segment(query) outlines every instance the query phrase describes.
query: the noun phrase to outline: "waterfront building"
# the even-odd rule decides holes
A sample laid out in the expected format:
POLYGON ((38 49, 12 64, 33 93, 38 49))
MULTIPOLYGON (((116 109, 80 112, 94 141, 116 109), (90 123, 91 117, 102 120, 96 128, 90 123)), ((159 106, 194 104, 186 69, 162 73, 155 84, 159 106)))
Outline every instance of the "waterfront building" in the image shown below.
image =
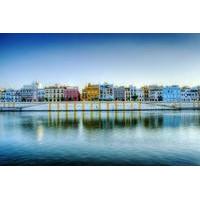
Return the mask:
POLYGON ((63 101, 65 100, 64 95, 64 91, 66 90, 67 86, 63 85, 56 84, 51 86, 45 87, 45 100, 48 101, 56 102, 57 101, 63 101))
POLYGON ((149 101, 149 87, 148 86, 144 86, 140 89, 142 89, 144 101, 149 101))
POLYGON ((151 85, 149 87, 149 101, 162 101, 163 99, 163 86, 151 85))
POLYGON ((198 89, 198 93, 199 99, 198 99, 200 102, 200 86, 196 86, 197 91, 198 89))
POLYGON ((67 101, 79 101, 80 99, 80 93, 78 87, 70 87, 68 86, 64 91, 64 99, 67 101))
POLYGON ((0 88, 0 102, 3 101, 3 99, 2 101, 4 89, 0 88))
POLYGON ((141 88, 137 88, 136 91, 136 100, 139 101, 144 101, 145 99, 144 98, 144 94, 142 89, 141 88))
POLYGON ((42 87, 41 83, 37 82, 34 82, 30 85, 24 85, 20 91, 21 96, 21 100, 24 102, 35 102, 39 101, 39 97, 38 94, 40 89, 42 89, 42 87))
POLYGON ((114 87, 114 100, 119 101, 124 101, 125 99, 125 87, 124 86, 120 86, 118 87, 114 87))
POLYGON ((82 91, 82 100, 88 101, 92 101, 99 100, 100 93, 99 89, 99 85, 90 84, 90 82, 82 91))
POLYGON ((4 102, 21 102, 21 98, 20 91, 18 90, 10 89, 6 89, 8 90, 4 90, 1 95, 1 101, 4 102))
POLYGON ((45 89, 38 89, 37 92, 37 99, 40 103, 41 102, 45 101, 45 89))
POLYGON ((181 101, 181 90, 179 86, 175 85, 171 86, 167 86, 163 88, 163 101, 168 102, 177 102, 181 101))
POLYGON ((195 88, 183 87, 181 90, 181 101, 186 102, 191 102, 198 101, 199 99, 199 92, 197 88, 195 88))
POLYGON ((114 99, 114 89, 113 84, 103 83, 105 84, 101 84, 99 87, 100 94, 99 99, 101 101, 113 101, 114 99))
POLYGON ((129 87, 125 87, 125 101, 132 101, 136 100, 136 87, 135 87, 131 85, 129 87))

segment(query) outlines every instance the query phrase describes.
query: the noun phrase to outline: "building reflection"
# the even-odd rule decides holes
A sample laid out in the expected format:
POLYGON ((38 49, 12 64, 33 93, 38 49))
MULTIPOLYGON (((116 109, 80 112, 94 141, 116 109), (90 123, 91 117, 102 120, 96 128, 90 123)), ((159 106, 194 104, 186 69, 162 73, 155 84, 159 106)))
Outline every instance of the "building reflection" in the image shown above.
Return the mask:
MULTIPOLYGON (((126 128, 124 127, 131 128, 135 128, 140 125, 141 126, 143 126, 145 128, 152 128, 150 129, 157 128, 162 128, 163 124, 163 117, 162 115, 148 116, 141 116, 141 113, 136 113, 134 114, 133 112, 129 113, 125 112, 114 112, 114 115, 110 113, 106 113, 106 116, 104 113, 104 116, 100 117, 94 117, 93 113, 92 115, 91 113, 90 118, 86 117, 85 117, 82 119, 83 125, 85 129, 91 129, 89 130, 96 129, 105 129, 122 128, 126 128)), ((100 116, 103 114, 99 115, 100 116)))
MULTIPOLYGON (((77 129, 81 127, 88 130, 102 129, 127 128, 134 128, 141 127, 147 129, 159 129, 167 127, 172 128, 177 128, 183 126, 196 126, 200 127, 200 114, 191 114, 178 112, 176 113, 170 112, 164 113, 166 112, 124 112, 120 111, 120 112, 115 111, 113 112, 51 112, 39 114, 27 113, 20 114, 19 120, 19 125, 24 129, 28 131, 32 131, 37 132, 38 140, 42 140, 43 136, 44 129, 50 128, 57 129, 77 129)), ((16 122, 12 120, 9 124, 8 130, 15 126, 16 126, 16 122)))
POLYGON ((36 130, 37 136, 38 143, 39 141, 40 143, 43 139, 44 135, 44 127, 41 125, 39 125, 36 130))
POLYGON ((50 128, 54 127, 55 128, 77 128, 79 127, 79 123, 80 119, 78 118, 77 117, 77 113, 75 112, 73 113, 73 117, 69 116, 69 113, 67 112, 62 113, 60 112, 49 112, 48 115, 48 127, 50 128))

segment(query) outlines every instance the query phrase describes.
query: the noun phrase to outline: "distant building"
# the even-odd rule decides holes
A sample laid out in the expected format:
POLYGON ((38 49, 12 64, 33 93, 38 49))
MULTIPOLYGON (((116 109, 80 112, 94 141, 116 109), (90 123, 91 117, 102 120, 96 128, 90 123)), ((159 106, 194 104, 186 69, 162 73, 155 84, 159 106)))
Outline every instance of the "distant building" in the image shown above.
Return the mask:
POLYGON ((114 100, 117 101, 125 101, 125 87, 124 86, 120 86, 118 87, 114 87, 114 100))
POLYGON ((82 100, 88 101, 92 101, 99 100, 100 93, 99 89, 99 85, 94 85, 89 83, 82 91, 82 100))
POLYGON ((163 88, 163 101, 168 102, 177 102, 181 101, 181 90, 179 86, 175 85, 173 86, 167 86, 163 88))
POLYGON ((136 91, 136 100, 139 101, 144 101, 145 100, 144 95, 144 93, 142 89, 141 88, 137 88, 136 91))
POLYGON ((149 101, 163 101, 163 86, 152 85, 150 86, 149 87, 149 101))
POLYGON ((120 86, 118 87, 114 87, 114 100, 121 101, 125 101, 125 87, 124 86, 120 86))
POLYGON ((37 99, 40 103, 41 102, 45 101, 45 89, 38 89, 37 94, 37 99))
POLYGON ((78 87, 69 87, 68 85, 64 91, 64 99, 67 101, 79 101, 80 99, 80 93, 78 87))
POLYGON ((64 96, 64 92, 67 88, 67 86, 63 85, 56 84, 51 86, 45 87, 45 100, 48 101, 56 102, 59 101, 63 101, 65 100, 64 96))
POLYGON ((144 101, 149 101, 149 87, 148 86, 144 86, 140 89, 142 89, 144 101))
POLYGON ((189 88, 185 87, 181 89, 181 101, 185 102, 189 102, 198 101, 199 99, 199 93, 197 88, 189 88))
POLYGON ((105 83, 99 86, 100 95, 99 100, 102 101, 113 101, 114 99, 114 88, 112 84, 105 83))
POLYGON ((136 100, 136 87, 135 87, 131 85, 129 87, 125 87, 125 101, 132 101, 136 100))
POLYGON ((35 102, 39 101, 39 95, 38 97, 39 92, 42 88, 41 84, 38 82, 34 82, 30 85, 24 85, 20 91, 22 101, 25 102, 35 102))
POLYGON ((4 102, 21 102, 21 98, 20 91, 18 90, 10 89, 6 89, 8 90, 4 90, 1 94, 1 101, 4 102))
POLYGON ((200 100, 200 86, 197 86, 196 89, 198 90, 199 102, 200 100))
POLYGON ((2 97, 3 99, 3 95, 4 89, 0 88, 0 102, 4 101, 3 100, 2 97))

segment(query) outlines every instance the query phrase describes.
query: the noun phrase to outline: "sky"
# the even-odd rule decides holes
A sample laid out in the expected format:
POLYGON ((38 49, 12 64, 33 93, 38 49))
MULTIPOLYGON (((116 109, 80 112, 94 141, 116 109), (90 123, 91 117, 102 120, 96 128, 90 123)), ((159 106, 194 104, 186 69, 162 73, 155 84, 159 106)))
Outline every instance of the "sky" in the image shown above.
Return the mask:
POLYGON ((34 81, 39 81, 44 85, 48 85, 56 83, 78 86, 82 88, 89 82, 97 84, 106 82, 118 85, 127 85, 131 84, 138 87, 151 84, 168 85, 178 84, 182 86, 187 85, 193 86, 200 85, 200 34, 0 34, 0 88, 19 88, 34 81))

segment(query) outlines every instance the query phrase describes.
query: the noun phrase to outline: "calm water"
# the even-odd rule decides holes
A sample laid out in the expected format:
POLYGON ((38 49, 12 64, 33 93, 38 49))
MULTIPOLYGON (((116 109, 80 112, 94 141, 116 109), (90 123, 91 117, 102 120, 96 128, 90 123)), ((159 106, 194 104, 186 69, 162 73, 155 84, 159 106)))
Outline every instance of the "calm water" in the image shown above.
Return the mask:
POLYGON ((0 165, 200 165, 200 111, 155 111, 153 112, 88 112, 82 113, 50 112, 52 113, 44 112, 0 113, 0 165))

